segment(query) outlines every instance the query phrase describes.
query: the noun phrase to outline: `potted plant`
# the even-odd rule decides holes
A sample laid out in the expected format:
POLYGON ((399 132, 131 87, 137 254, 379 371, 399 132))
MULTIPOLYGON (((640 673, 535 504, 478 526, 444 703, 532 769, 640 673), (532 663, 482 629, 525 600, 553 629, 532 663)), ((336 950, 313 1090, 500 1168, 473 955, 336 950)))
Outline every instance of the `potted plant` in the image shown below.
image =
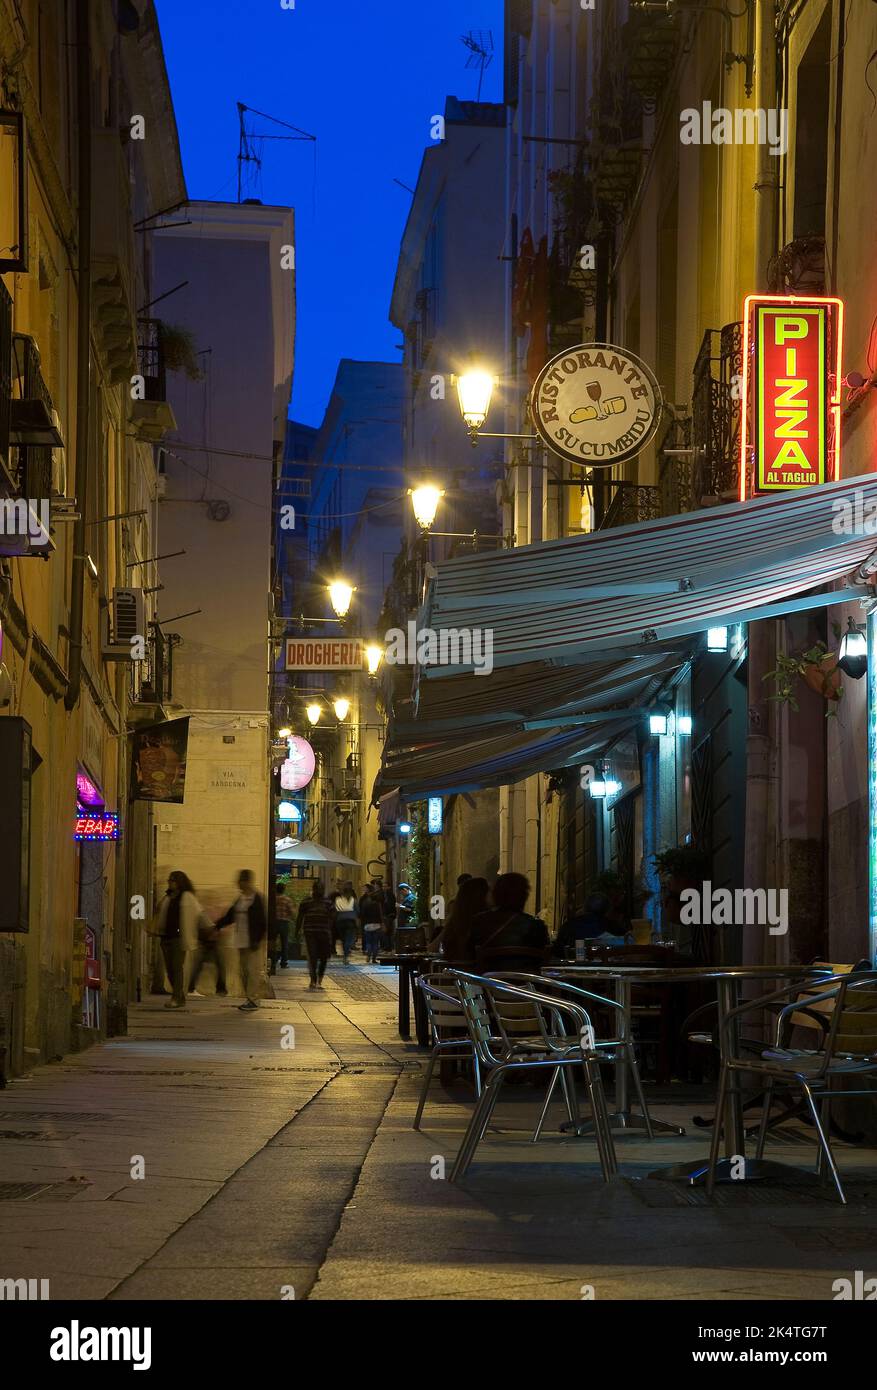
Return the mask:
MULTIPOLYGON (((827 647, 824 642, 818 641, 808 649, 796 654, 778 653, 776 668, 764 676, 764 680, 774 680, 775 692, 770 698, 788 704, 795 712, 800 709, 794 692, 796 683, 800 678, 831 705, 839 702, 843 694, 841 672, 837 664, 837 653, 827 647)), ((827 716, 836 714, 836 709, 829 707, 827 716)))
POLYGON ((183 372, 192 381, 202 380, 204 373, 199 364, 194 336, 190 330, 161 321, 159 327, 160 343, 166 370, 183 372))

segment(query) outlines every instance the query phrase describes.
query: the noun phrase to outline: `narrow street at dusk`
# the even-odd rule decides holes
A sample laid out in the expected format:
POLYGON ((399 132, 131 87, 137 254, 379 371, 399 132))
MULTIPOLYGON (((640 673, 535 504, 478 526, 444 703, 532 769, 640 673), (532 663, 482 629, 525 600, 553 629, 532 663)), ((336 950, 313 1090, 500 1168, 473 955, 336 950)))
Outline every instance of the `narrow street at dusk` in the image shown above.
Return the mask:
POLYGON ((877 1302, 877 260, 877 2, 851 0, 0 0, 0 1330, 40 1374, 136 1373, 212 1383, 308 1375, 322 1353, 337 1378, 380 1373, 457 1375, 459 1331, 497 1374, 549 1342, 591 1378, 672 1376, 690 1369, 818 1366, 834 1382, 875 1359, 867 1303, 877 1302), (515 1304, 554 1305, 523 1322, 515 1304))

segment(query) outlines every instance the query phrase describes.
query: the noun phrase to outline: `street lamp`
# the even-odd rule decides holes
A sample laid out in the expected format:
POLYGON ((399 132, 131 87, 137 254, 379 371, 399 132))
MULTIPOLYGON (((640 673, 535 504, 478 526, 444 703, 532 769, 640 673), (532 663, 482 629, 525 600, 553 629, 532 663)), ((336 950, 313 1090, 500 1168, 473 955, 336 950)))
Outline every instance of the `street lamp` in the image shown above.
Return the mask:
POLYGON ((848 677, 858 680, 864 675, 867 669, 867 643, 864 635, 851 616, 848 620, 848 630, 843 635, 840 645, 837 665, 848 677))
POLYGON ((728 649, 728 627, 712 627, 707 630, 707 651, 714 653, 725 653, 728 649))
POLYGON ((340 619, 347 615, 355 588, 342 580, 337 580, 330 583, 327 587, 331 603, 334 611, 340 619))
POLYGON ((346 718, 350 709, 350 700, 344 697, 337 697, 333 703, 334 712, 338 721, 343 722, 346 718))
POLYGON ((322 713, 322 709, 319 703, 311 703, 306 708, 306 715, 311 725, 316 726, 319 722, 322 713))
POLYGON ((465 424, 473 436, 482 428, 487 416, 496 379, 489 373, 483 370, 472 369, 457 376, 456 383, 460 408, 465 424))
POLYGON ((445 491, 431 484, 424 484, 409 491, 416 521, 422 531, 428 531, 434 523, 439 502, 445 491))
POLYGON ((284 727, 279 730, 276 737, 278 741, 286 741, 292 737, 292 729, 288 727, 284 727))
POLYGON ((381 647, 375 644, 369 644, 365 650, 369 677, 376 677, 378 669, 383 658, 383 651, 381 647))

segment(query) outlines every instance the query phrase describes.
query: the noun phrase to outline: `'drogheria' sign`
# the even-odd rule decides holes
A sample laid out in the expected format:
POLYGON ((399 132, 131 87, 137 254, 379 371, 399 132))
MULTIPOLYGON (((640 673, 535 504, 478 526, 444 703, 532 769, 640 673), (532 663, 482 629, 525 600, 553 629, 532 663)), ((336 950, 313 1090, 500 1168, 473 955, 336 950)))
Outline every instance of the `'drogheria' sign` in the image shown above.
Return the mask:
POLYGON ((592 343, 570 348, 546 363, 534 384, 530 399, 530 414, 537 433, 554 453, 576 463, 605 468, 629 460, 644 450, 656 432, 662 411, 662 396, 657 380, 644 362, 629 351, 610 344, 592 343))

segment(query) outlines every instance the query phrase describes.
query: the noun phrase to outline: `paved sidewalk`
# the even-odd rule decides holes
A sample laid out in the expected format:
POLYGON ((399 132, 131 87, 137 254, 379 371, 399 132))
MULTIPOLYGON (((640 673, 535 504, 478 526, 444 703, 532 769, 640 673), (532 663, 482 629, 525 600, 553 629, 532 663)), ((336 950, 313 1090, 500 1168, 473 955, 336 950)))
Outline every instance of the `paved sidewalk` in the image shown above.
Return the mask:
MULTIPOLYGON (((0 1278, 49 1278, 51 1298, 192 1299, 342 1299, 580 1299, 592 1289, 596 1299, 832 1299, 834 1279, 877 1275, 877 1154, 842 1144, 835 1146, 851 1202, 840 1208, 830 1190, 771 1184, 721 1188, 714 1205, 698 1190, 649 1178, 651 1171, 705 1154, 709 1134, 690 1128, 691 1114, 711 1108, 704 1098, 673 1088, 674 1102, 659 1113, 690 1127, 688 1136, 647 1141, 628 1132, 616 1139, 622 1175, 609 1187, 601 1182, 592 1141, 561 1136, 558 1104, 538 1145, 529 1143, 540 1093, 525 1086, 510 1089, 463 1185, 451 1186, 446 1179, 471 1109, 471 1091, 464 1082, 432 1087, 421 1134, 411 1129, 424 1054, 396 1036, 396 972, 332 964, 324 991, 310 992, 301 964, 275 978, 277 998, 248 1015, 224 999, 193 1000, 184 1014, 167 1011, 157 997, 130 1011, 131 1034, 14 1082, 0 1097, 0 1278)), ((811 1134, 801 1130, 772 1145, 768 1156, 811 1169, 814 1153, 811 1134)))

